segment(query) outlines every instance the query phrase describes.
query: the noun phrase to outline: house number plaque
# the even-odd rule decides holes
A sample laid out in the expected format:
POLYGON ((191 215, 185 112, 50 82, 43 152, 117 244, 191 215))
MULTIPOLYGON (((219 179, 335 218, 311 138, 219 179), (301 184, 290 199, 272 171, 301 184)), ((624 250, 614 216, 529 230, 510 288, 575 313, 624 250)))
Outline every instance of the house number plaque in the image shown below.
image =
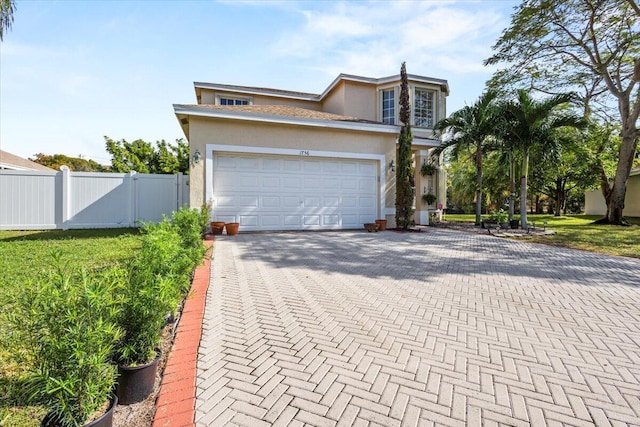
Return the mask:
POLYGON ((310 156, 310 152, 307 150, 300 150, 299 155, 302 156, 310 156))

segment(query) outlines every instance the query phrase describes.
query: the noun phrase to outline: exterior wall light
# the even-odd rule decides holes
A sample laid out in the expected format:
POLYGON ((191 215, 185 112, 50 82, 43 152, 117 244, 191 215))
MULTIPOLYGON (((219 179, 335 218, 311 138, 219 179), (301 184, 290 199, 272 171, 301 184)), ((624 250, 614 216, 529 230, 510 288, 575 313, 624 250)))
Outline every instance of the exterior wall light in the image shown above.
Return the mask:
POLYGON ((198 149, 196 149, 192 157, 193 161, 194 164, 198 164, 200 161, 202 157, 201 154, 198 149))
POLYGON ((395 165, 394 160, 391 160, 389 164, 389 168, 391 172, 395 172, 395 165))

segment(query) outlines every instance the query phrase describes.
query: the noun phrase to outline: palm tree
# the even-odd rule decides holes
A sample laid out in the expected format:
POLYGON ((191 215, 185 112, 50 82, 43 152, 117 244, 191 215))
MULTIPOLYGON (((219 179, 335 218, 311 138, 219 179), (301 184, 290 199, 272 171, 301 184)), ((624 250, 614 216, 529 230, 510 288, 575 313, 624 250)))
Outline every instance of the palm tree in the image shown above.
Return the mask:
POLYGON ((506 102, 499 107, 499 114, 508 122, 501 135, 512 146, 518 149, 521 154, 520 205, 520 212, 523 229, 527 229, 527 184, 529 169, 529 158, 532 147, 539 146, 542 150, 547 149, 558 143, 555 133, 559 128, 567 127, 580 128, 585 126, 584 120, 574 115, 555 114, 555 110, 560 106, 569 102, 573 97, 572 93, 553 96, 542 101, 538 101, 532 98, 526 90, 517 90, 516 100, 506 102))
POLYGON ((476 225, 481 225, 482 203, 483 154, 493 148, 493 136, 495 132, 494 114, 495 110, 495 100, 498 94, 493 90, 487 90, 472 106, 467 106, 453 113, 447 118, 436 123, 434 127, 435 134, 443 141, 434 151, 433 156, 439 156, 444 150, 449 149, 452 157, 457 158, 464 154, 468 154, 475 158, 476 184, 475 188, 476 196, 476 225))
POLYGON ((3 40, 4 35, 6 30, 10 29, 13 22, 13 16, 16 8, 15 5, 15 0, 0 0, 0 41, 3 40))

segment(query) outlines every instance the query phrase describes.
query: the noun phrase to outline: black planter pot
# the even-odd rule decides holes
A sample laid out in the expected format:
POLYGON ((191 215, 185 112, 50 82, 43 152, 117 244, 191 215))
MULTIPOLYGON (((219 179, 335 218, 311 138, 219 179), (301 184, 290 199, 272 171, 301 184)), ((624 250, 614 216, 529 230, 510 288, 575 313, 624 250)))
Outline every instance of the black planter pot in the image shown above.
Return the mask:
MULTIPOLYGON (((83 425, 83 427, 112 427, 113 421, 113 416, 114 410, 118 402, 118 398, 116 395, 112 395, 110 405, 106 413, 99 418, 87 424, 83 425)), ((48 413, 40 423, 40 427, 57 427, 60 425, 57 421, 56 417, 52 413, 48 413)))
POLYGON ((518 229, 519 227, 519 220, 511 220, 510 223, 510 228, 513 229, 518 229))
POLYGON ((156 358, 151 362, 145 365, 133 367, 118 366, 118 377, 116 389, 116 394, 121 405, 126 405, 139 402, 147 398, 153 390, 155 382, 157 368, 161 357, 161 353, 158 349, 156 358))

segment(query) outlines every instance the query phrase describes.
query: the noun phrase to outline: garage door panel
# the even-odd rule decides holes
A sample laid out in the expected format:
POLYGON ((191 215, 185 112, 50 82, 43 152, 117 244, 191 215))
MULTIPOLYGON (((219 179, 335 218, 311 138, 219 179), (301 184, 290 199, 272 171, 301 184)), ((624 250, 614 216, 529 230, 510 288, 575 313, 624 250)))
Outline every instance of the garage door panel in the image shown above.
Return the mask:
POLYGON ((263 196, 262 199, 262 206, 266 208, 279 208, 281 204, 281 198, 278 196, 263 196))
POLYGON ((353 162, 344 162, 342 165, 342 173, 345 174, 352 175, 357 173, 358 168, 357 163, 353 162))
POLYGON ((298 215, 285 215, 284 220, 284 226, 289 227, 300 227, 302 224, 302 216, 298 215))
POLYGON ((374 198, 370 197, 359 197, 358 200, 358 206, 362 208, 370 208, 375 206, 375 202, 374 198))
POLYGON ((263 160, 263 169, 267 171, 280 171, 282 167, 281 164, 281 160, 279 159, 267 158, 263 160))
POLYGON ((323 215, 322 219, 323 221, 323 225, 328 226, 335 226, 340 225, 340 215, 323 215))
POLYGON ((300 172, 302 169, 302 163, 301 161, 296 159, 297 160, 283 160, 282 167, 283 171, 296 172, 300 172))
POLYGON ((317 177, 305 177, 304 180, 304 189, 307 190, 317 190, 324 187, 323 186, 321 180, 317 177))
POLYGON ((258 196, 239 196, 238 198, 237 196, 236 206, 240 208, 253 207, 258 207, 259 205, 259 200, 258 196))
POLYGON ((340 197, 324 197, 322 206, 325 207, 339 207, 340 205, 340 197))
POLYGON ((221 208, 235 208, 236 204, 235 203, 235 196, 221 196, 216 198, 216 206, 214 207, 221 208))
POLYGON ((282 205, 285 208, 298 208, 300 205, 300 198, 296 196, 286 196, 282 197, 283 202, 282 205))
POLYGON ((369 163, 359 163, 358 165, 359 173, 363 175, 372 176, 374 177, 377 176, 377 169, 376 165, 369 163))
POLYGON ((276 176, 266 176, 262 178, 262 188, 265 189, 279 189, 281 185, 281 182, 280 177, 276 176))
POLYGON ((236 168, 244 170, 259 170, 261 167, 261 159, 256 157, 239 157, 236 163, 236 168))
POLYGON ((369 222, 376 218, 378 198, 377 161, 330 159, 226 153, 214 153, 213 190, 213 217, 227 222, 239 221, 243 230, 319 229, 360 228, 364 217, 369 222))
POLYGON ((345 208, 356 208, 358 205, 358 198, 354 196, 343 196, 341 202, 342 200, 341 206, 345 208))
POLYGON ((301 188, 301 181, 299 177, 291 177, 283 176, 281 181, 283 190, 284 189, 297 189, 301 188))
POLYGON ((371 178, 360 178, 358 181, 358 189, 362 192, 371 193, 375 192, 376 186, 376 180, 371 178))
POLYGON ((338 162, 332 162, 328 161, 323 163, 323 172, 326 173, 335 174, 340 173, 341 169, 341 164, 338 162))
POLYGON ((306 208, 317 208, 321 207, 320 200, 320 198, 316 197, 305 197, 303 206, 306 208))
POLYGON ((319 226, 320 224, 320 215, 304 215, 303 218, 303 225, 308 226, 319 226))
POLYGON ((282 225, 280 221, 280 215, 267 215, 265 214, 260 216, 261 226, 266 227, 278 227, 282 225))
POLYGON ((257 226, 258 224, 258 219, 259 221, 258 215, 241 215, 240 214, 238 223, 239 222, 240 226, 251 227, 257 226))
POLYGON ((349 227, 354 228, 360 225, 360 226, 365 223, 362 223, 358 224, 358 215, 354 214, 343 214, 342 217, 342 223, 343 227, 349 227))
POLYGON ((322 172, 322 164, 320 161, 306 160, 303 163, 303 169, 305 173, 318 173, 318 174, 322 172))

